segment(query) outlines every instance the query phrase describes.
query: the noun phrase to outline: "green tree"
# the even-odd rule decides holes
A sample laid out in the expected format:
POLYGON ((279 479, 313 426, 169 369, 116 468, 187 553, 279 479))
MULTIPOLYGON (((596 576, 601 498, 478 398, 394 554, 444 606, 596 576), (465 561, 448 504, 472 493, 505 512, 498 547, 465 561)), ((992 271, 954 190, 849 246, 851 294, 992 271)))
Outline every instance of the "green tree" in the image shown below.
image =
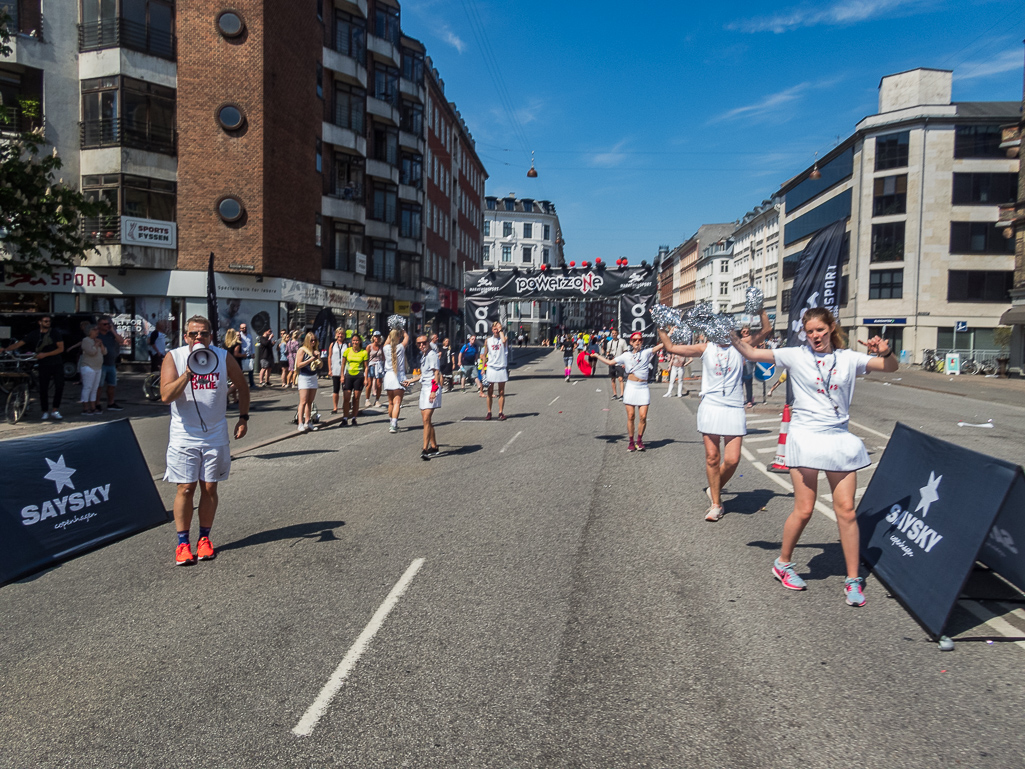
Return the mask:
MULTIPOLYGON (((49 154, 40 152, 45 142, 42 127, 7 139, 0 138, 0 264, 10 271, 47 275, 59 268, 73 266, 75 261, 96 248, 84 233, 80 224, 82 218, 101 217, 115 213, 106 202, 89 200, 75 188, 65 185, 57 175, 63 164, 55 149, 49 154)), ((8 58, 11 54, 8 14, 0 8, 0 58, 8 58)), ((9 111, 0 104, 0 126, 8 122, 9 111)))

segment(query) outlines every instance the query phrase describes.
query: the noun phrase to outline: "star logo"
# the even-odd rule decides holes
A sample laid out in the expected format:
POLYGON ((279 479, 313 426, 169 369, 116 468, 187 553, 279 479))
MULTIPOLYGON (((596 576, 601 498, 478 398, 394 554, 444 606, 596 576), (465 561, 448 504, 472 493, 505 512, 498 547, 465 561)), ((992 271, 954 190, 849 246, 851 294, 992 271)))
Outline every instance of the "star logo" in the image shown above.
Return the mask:
POLYGON ((66 485, 73 490, 75 489, 70 477, 77 471, 66 466, 63 455, 62 454, 56 462, 48 458, 46 460, 51 471, 45 475, 44 478, 55 482, 58 495, 66 485))
POLYGON ((936 477, 934 472, 930 472, 930 478, 926 486, 920 488, 921 499, 915 510, 916 514, 920 510, 922 510, 922 517, 926 516, 932 503, 938 501, 939 497, 937 491, 940 482, 943 476, 936 477))

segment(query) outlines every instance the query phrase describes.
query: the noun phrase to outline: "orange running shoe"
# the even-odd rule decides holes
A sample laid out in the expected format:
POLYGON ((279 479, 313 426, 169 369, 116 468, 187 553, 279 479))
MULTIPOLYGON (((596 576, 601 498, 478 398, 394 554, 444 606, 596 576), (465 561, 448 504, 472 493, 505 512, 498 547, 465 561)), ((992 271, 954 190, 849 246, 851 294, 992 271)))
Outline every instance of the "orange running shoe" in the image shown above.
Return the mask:
POLYGON ((198 540, 197 547, 197 556, 198 560, 212 560, 215 556, 215 551, 209 538, 207 537, 202 537, 198 540))
POLYGON ((195 560, 190 545, 187 543, 182 543, 177 546, 175 560, 176 565, 181 566, 194 564, 195 560))

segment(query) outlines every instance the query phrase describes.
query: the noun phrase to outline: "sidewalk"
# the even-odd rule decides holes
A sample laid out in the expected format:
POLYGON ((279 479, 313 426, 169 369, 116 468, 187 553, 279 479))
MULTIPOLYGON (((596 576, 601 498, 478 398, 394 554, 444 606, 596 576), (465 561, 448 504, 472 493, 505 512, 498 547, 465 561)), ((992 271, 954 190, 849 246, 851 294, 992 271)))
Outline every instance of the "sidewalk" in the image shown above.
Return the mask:
POLYGON ((950 376, 934 372, 923 371, 917 366, 908 365, 891 374, 872 373, 867 379, 887 384, 978 399, 993 403, 1021 407, 1025 407, 1025 378, 1016 377, 1004 379, 979 375, 966 375, 950 376))

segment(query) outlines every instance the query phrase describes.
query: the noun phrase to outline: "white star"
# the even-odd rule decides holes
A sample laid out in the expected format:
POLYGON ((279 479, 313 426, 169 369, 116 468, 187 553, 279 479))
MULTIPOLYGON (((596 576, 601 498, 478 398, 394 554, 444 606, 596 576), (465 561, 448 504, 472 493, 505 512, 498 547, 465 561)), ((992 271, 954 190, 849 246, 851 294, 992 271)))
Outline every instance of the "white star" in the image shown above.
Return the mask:
POLYGON ((924 517, 928 514, 929 508, 933 502, 938 501, 939 497, 937 491, 938 486, 943 476, 935 477, 934 473, 930 471, 930 479, 926 486, 920 488, 921 499, 915 510, 916 514, 919 510, 923 510, 922 515, 924 517))
POLYGON ((55 462, 46 457, 46 461, 50 468, 50 472, 43 477, 56 483, 58 495, 65 486, 69 487, 73 490, 75 488, 71 480, 71 476, 77 471, 66 466, 63 455, 55 462))

